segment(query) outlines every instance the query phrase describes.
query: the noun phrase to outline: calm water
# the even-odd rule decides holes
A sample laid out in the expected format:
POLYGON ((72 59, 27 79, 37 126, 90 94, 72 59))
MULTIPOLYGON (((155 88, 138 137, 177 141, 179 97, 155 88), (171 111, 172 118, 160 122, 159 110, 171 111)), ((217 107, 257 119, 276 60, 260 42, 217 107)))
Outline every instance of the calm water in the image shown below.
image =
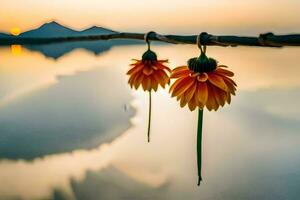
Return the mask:
MULTIPOLYGON (((238 92, 231 105, 224 108, 217 112, 204 112, 204 145, 203 174, 204 180, 201 187, 197 187, 196 156, 196 112, 191 112, 187 109, 181 109, 175 99, 171 99, 166 91, 160 90, 153 95, 152 140, 149 145, 146 141, 148 95, 140 91, 131 91, 127 84, 126 71, 131 58, 139 58, 145 49, 144 45, 114 47, 96 55, 81 48, 54 59, 39 52, 16 46, 9 48, 0 48, 0 199, 31 199, 76 199, 80 200, 151 199, 167 200, 197 199, 300 199, 300 105, 300 65, 298 61, 300 49, 294 48, 275 49, 238 47, 234 48, 208 47, 208 55, 216 58, 236 73, 235 79, 238 84, 238 92)), ((153 46, 161 58, 169 58, 171 67, 184 64, 187 59, 198 54, 196 46, 178 45, 153 46)))

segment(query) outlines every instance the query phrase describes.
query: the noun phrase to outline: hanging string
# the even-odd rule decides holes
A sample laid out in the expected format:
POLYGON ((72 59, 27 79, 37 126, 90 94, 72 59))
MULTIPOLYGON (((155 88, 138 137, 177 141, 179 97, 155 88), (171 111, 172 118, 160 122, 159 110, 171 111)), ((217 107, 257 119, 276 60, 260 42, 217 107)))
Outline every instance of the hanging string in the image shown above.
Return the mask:
POLYGON ((197 45, 201 52, 202 53, 204 53, 205 55, 206 51, 206 45, 202 45, 202 43, 201 39, 204 34, 208 34, 204 32, 201 33, 197 36, 196 41, 197 45))
POLYGON ((157 34, 153 31, 149 31, 151 32, 147 32, 144 36, 144 39, 147 44, 148 48, 149 51, 150 49, 150 43, 149 36, 152 34, 157 34))

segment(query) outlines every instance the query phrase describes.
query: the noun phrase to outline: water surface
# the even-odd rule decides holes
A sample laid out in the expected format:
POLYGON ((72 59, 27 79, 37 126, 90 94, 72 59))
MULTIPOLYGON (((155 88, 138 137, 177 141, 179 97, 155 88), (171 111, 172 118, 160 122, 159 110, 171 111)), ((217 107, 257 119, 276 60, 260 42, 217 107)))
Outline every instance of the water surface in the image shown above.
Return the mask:
MULTIPOLYGON (((140 91, 132 91, 127 85, 126 71, 131 58, 139 58, 145 49, 144 45, 114 47, 97 56, 80 48, 55 59, 45 56, 38 52, 28 50, 24 47, 0 48, 0 199, 109 199, 227 199, 298 199, 300 195, 300 159, 299 155, 300 135, 300 108, 298 104, 300 97, 300 67, 297 60, 300 50, 296 48, 275 49, 238 47, 234 48, 208 47, 208 54, 231 68, 235 73, 235 79, 238 84, 238 91, 231 104, 216 112, 204 112, 204 136, 203 181, 200 187, 196 186, 197 179, 196 162, 196 122, 197 113, 181 108, 176 100, 169 97, 167 90, 160 90, 153 95, 152 140, 149 145, 146 141, 148 95, 140 91)), ((153 47, 161 58, 169 58, 171 68, 185 63, 187 59, 199 53, 195 46, 185 45, 157 45, 153 47)))

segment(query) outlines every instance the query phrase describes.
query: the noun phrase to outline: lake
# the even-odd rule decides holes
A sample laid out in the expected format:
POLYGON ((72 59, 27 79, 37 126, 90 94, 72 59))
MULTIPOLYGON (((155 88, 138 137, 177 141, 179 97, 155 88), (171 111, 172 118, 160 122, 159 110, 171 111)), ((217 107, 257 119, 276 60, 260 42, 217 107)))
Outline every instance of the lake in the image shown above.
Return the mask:
MULTIPOLYGON (((147 143, 148 94, 140 90, 135 92, 128 87, 126 73, 132 58, 140 58, 147 46, 142 44, 111 46, 97 53, 83 49, 77 49, 52 56, 44 47, 39 49, 19 46, 0 47, 0 200, 15 199, 25 200, 38 199, 61 200, 89 200, 102 199, 106 200, 125 199, 191 200, 274 199, 298 199, 300 195, 300 105, 300 65, 298 59, 300 48, 208 47, 207 54, 228 66, 235 74, 234 80, 238 83, 237 95, 232 98, 232 102, 216 112, 204 111, 203 146, 203 181, 199 188, 197 184, 196 145, 197 112, 191 112, 186 108, 181 108, 175 98, 171 98, 167 90, 159 89, 153 96, 151 134, 151 142, 147 143)), ((168 58, 170 68, 185 64, 188 59, 199 55, 198 47, 191 45, 164 45, 156 44, 152 47, 162 59, 168 58)))

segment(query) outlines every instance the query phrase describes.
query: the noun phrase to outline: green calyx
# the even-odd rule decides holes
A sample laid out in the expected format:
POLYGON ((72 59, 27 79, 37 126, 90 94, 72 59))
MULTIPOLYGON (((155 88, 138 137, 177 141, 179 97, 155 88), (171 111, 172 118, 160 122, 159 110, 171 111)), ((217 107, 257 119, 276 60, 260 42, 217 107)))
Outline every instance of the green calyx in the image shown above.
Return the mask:
POLYGON ((156 53, 152 51, 149 49, 143 54, 142 59, 142 61, 157 61, 157 57, 156 53))
POLYGON ((206 72, 214 71, 215 70, 217 66, 217 62, 216 60, 212 58, 208 58, 205 54, 206 53, 200 53, 202 54, 198 57, 195 57, 188 60, 188 65, 189 69, 199 73, 206 72))

